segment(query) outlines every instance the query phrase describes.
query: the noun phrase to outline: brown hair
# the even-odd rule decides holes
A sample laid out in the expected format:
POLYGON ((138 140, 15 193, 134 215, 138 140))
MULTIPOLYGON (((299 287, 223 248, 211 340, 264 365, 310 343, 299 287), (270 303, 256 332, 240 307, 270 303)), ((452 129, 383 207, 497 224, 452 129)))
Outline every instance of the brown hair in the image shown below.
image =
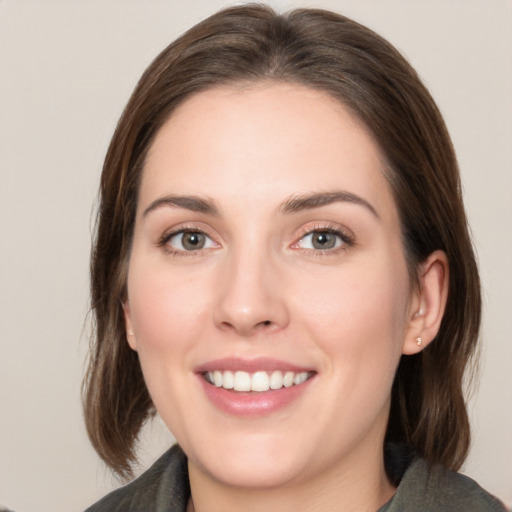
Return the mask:
POLYGON ((479 278, 462 200, 458 168, 450 138, 435 103, 413 69, 392 45, 370 30, 345 17, 323 10, 296 10, 282 16, 265 6, 251 4, 221 11, 192 28, 163 51, 143 74, 119 121, 105 159, 100 188, 100 201, 91 264, 92 309, 95 322, 88 372, 84 384, 84 411, 89 436, 100 457, 120 476, 131 476, 131 465, 136 459, 134 446, 143 423, 155 412, 144 382, 137 354, 128 347, 121 304, 126 292, 126 279, 139 185, 145 157, 158 130, 177 107, 191 95, 211 87, 265 80, 300 84, 325 91, 348 107, 372 132, 386 158, 388 177, 400 215, 406 256, 413 284, 419 264, 437 248, 447 252, 450 268, 449 298, 438 337, 420 354, 402 357, 394 382, 387 439, 404 442, 429 461, 457 470, 465 459, 469 444, 469 423, 463 395, 463 375, 477 344, 481 305, 479 278))

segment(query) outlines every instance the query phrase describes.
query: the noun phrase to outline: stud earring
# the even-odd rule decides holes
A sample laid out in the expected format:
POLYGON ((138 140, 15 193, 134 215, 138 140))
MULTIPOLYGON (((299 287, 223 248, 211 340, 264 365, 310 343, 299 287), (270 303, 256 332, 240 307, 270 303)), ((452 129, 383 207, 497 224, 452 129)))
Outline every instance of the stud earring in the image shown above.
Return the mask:
POLYGON ((416 340, 417 345, 420 346, 422 345, 422 339, 421 337, 417 337, 416 340))

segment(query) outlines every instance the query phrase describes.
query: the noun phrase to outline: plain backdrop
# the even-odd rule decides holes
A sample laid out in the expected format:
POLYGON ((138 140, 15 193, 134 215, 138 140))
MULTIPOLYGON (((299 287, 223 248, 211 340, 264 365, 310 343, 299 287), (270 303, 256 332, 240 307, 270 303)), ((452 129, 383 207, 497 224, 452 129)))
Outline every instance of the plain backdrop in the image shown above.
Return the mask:
MULTIPOLYGON (((80 387, 87 347, 88 264, 94 203, 103 158, 116 122, 141 72, 162 48, 187 28, 228 3, 219 0, 153 1, 117 0, 0 0, 0 503, 19 512, 80 511, 118 484, 94 454, 84 431, 80 401, 80 387)), ((512 4, 511 0, 318 0, 310 2, 272 1, 282 11, 294 6, 314 6, 334 9, 370 26, 397 46, 412 62, 437 100, 451 132, 460 162, 465 196, 481 266, 485 298, 483 357, 479 388, 470 401, 474 439, 472 452, 463 470, 510 505, 512 501, 512 344, 510 324, 512 316, 512 4)), ((158 420, 145 430, 141 443, 142 469, 173 441, 158 420)))

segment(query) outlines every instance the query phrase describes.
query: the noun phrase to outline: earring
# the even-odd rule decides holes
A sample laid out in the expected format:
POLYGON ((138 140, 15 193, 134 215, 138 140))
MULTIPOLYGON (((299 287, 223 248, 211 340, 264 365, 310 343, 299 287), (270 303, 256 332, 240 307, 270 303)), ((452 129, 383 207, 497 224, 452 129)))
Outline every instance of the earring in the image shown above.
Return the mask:
POLYGON ((421 337, 417 337, 416 340, 417 345, 420 346, 422 345, 422 339, 421 337))

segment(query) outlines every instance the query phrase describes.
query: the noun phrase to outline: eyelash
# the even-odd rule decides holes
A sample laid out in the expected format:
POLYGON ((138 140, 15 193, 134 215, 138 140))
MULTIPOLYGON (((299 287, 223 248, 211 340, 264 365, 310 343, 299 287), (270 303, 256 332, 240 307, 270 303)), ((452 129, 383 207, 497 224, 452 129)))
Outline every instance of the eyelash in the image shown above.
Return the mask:
MULTIPOLYGON (((298 244, 308 236, 318 233, 332 234, 339 238, 341 242, 341 246, 328 249, 303 249, 314 256, 332 255, 347 250, 355 245, 355 240, 354 236, 339 228, 331 225, 318 225, 311 228, 307 228, 300 236, 298 240, 291 245, 291 249, 299 249, 298 244)), ((199 234, 203 235, 215 243, 215 241, 203 230, 193 226, 187 227, 185 226, 171 232, 164 233, 158 241, 156 245, 164 249, 166 253, 175 256, 194 256, 204 248, 201 248, 195 251, 180 250, 172 248, 169 243, 173 238, 181 234, 199 234)))
POLYGON ((355 246, 355 239, 353 235, 346 232, 338 227, 331 225, 318 225, 311 228, 307 228, 296 242, 292 243, 292 248, 299 249, 298 244, 308 236, 312 235, 315 233, 323 233, 335 235, 341 240, 341 246, 329 249, 304 249, 312 255, 317 256, 332 255, 348 249, 355 246))
POLYGON ((158 241, 156 245, 159 247, 163 248, 166 253, 172 256, 193 256, 197 254, 201 249, 194 251, 180 250, 172 248, 169 243, 173 238, 181 234, 198 234, 203 235, 209 239, 213 241, 213 239, 204 231, 196 227, 182 227, 177 230, 170 232, 164 233, 158 241))

